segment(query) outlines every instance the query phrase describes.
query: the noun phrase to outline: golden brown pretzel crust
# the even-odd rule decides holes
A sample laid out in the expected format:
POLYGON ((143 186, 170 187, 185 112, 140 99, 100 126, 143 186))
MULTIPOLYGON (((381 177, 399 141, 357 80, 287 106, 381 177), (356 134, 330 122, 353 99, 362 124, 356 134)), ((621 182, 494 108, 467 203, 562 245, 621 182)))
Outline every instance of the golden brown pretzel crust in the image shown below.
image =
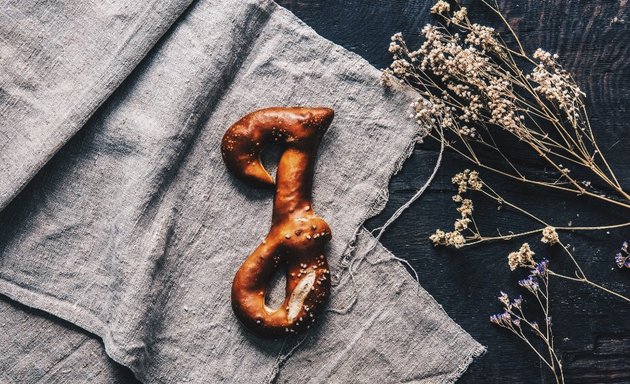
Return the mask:
POLYGON ((232 307, 239 320, 250 330, 259 336, 271 338, 305 330, 314 322, 330 294, 330 272, 324 252, 325 245, 331 238, 331 231, 327 223, 315 214, 311 202, 312 181, 318 145, 333 119, 334 111, 328 108, 277 107, 258 110, 247 115, 230 127, 224 135, 221 147, 223 158, 229 170, 241 179, 256 186, 269 187, 276 186, 271 229, 265 239, 245 261, 235 275, 232 287, 232 307), (283 263, 287 268, 286 298, 278 309, 270 309, 265 304, 267 290, 274 273, 283 263), (275 183, 260 161, 260 154, 266 145, 273 141, 284 143, 286 147, 280 159, 275 183))

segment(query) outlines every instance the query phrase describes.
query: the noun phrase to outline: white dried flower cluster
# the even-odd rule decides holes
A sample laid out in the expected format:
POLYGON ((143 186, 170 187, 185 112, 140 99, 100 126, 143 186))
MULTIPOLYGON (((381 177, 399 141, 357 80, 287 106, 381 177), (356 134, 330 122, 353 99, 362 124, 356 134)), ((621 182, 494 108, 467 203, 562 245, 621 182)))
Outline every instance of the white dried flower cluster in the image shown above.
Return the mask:
POLYGON ((402 34, 403 33, 399 32, 391 36, 391 40, 388 51, 392 54, 395 55, 395 58, 400 56, 400 55, 404 53, 404 49, 403 47, 404 43, 404 39, 402 34))
POLYGON ((450 4, 447 2, 443 0, 439 0, 438 2, 431 7, 430 12, 434 14, 442 14, 446 13, 450 11, 450 4))
POLYGON ((467 169, 462 172, 456 174, 451 178, 452 183, 458 186, 458 194, 465 193, 469 189, 475 190, 477 191, 482 189, 483 183, 479 177, 478 171, 467 169))
POLYGON ((386 69, 381 71, 381 75, 379 81, 382 86, 388 87, 392 85, 395 78, 393 76, 390 70, 386 69))
POLYGON ((462 203, 460 207, 456 210, 461 213, 462 218, 467 218, 471 216, 472 216, 473 209, 474 209, 472 200, 468 199, 464 199, 460 202, 462 203))
POLYGON ((462 126, 458 128, 456 132, 460 135, 463 136, 474 138, 476 134, 476 129, 473 127, 466 126, 462 126))
POLYGON ((560 57, 556 54, 552 54, 540 48, 539 48, 534 52, 533 57, 538 60, 545 65, 550 66, 555 66, 556 64, 556 60, 560 57))
POLYGON ((464 219, 456 219, 454 224, 454 228, 455 230, 460 232, 468 228, 468 224, 469 224, 471 220, 467 218, 462 218, 464 219))
MULTIPOLYGON (((501 51, 501 46, 496 39, 494 29, 474 24, 471 31, 466 37, 464 43, 458 34, 452 35, 435 26, 425 26, 422 31, 425 37, 425 41, 418 51, 409 53, 415 58, 421 57, 419 69, 424 72, 429 72, 441 78, 451 92, 463 105, 457 109, 451 107, 451 113, 457 113, 457 120, 466 123, 487 121, 489 123, 503 127, 523 140, 531 137, 523 122, 525 118, 516 102, 517 97, 513 89, 510 75, 491 61, 485 50, 501 51), (484 112, 488 117, 484 118, 484 112)), ((465 129, 459 129, 458 124, 448 127, 460 134, 470 133, 465 129)), ((443 94, 443 98, 448 100, 448 94, 443 94)))
MULTIPOLYGON (((451 34, 446 28, 427 24, 422 30, 425 40, 418 50, 412 51, 408 49, 401 33, 393 35, 389 50, 395 56, 389 70, 395 77, 409 81, 411 85, 419 83, 432 84, 428 77, 440 79, 444 87, 424 93, 430 104, 424 103, 415 105, 418 124, 437 126, 455 133, 464 139, 470 138, 481 140, 474 125, 500 126, 520 139, 529 142, 536 142, 532 132, 525 124, 529 101, 520 96, 517 87, 521 82, 515 74, 501 66, 500 62, 506 60, 507 49, 493 28, 467 22, 467 9, 462 8, 454 13, 453 22, 465 22, 465 35, 451 34)), ((583 103, 579 96, 583 95, 568 73, 557 64, 555 56, 539 49, 534 56, 540 63, 527 77, 535 85, 534 90, 548 100, 555 102, 569 117, 575 127, 580 124, 583 103)))
POLYGON ((421 55, 422 59, 420 67, 423 71, 429 70, 436 75, 442 77, 443 81, 447 80, 452 76, 458 77, 468 72, 478 71, 482 71, 489 61, 487 57, 478 57, 478 51, 474 49, 465 48, 462 43, 461 38, 458 34, 452 34, 448 33, 442 28, 437 27, 433 25, 426 25, 422 30, 425 40, 419 49, 415 51, 416 55, 421 55))
POLYGON ((406 50, 404 39, 402 33, 398 32, 391 36, 391 40, 388 51, 392 54, 394 60, 390 67, 391 68, 384 69, 381 74, 380 83, 385 86, 391 86, 394 79, 398 78, 400 82, 404 82, 405 72, 406 70, 410 69, 409 66, 397 61, 402 57, 403 57, 406 50))
POLYGON ((496 35, 494 28, 483 26, 479 24, 475 23, 470 25, 470 30, 466 37, 465 41, 466 43, 480 47, 485 51, 494 52, 498 53, 503 51, 502 46, 497 40, 496 35))
POLYGON ((508 256, 508 263, 510 270, 514 271, 517 267, 531 267, 536 264, 533 258, 535 254, 530 248, 529 243, 523 243, 519 250, 515 252, 511 252, 508 256))
POLYGON ((569 73, 557 62, 558 54, 552 54, 539 48, 534 52, 533 57, 539 61, 538 65, 532 70, 531 74, 527 75, 527 79, 539 84, 533 89, 546 97, 550 101, 556 103, 561 110, 565 112, 570 122, 574 127, 578 127, 582 119, 580 111, 583 105, 582 97, 586 94, 581 91, 569 73))
POLYGON ((439 229, 434 234, 430 236, 430 240, 436 245, 452 246, 456 248, 459 248, 466 244, 466 239, 461 233, 469 228, 469 225, 472 221, 472 216, 474 208, 472 200, 462 197, 462 193, 466 193, 469 189, 478 191, 482 189, 483 183, 479 177, 479 173, 474 170, 467 169, 462 172, 455 174, 452 178, 452 183, 458 186, 458 193, 453 196, 453 201, 461 204, 457 209, 460 214, 460 218, 456 219, 454 223, 454 230, 451 232, 445 232, 439 229))
MULTIPOLYGON (((596 147, 592 148, 592 134, 584 108, 583 94, 568 73, 557 62, 557 56, 539 49, 532 57, 539 62, 527 76, 531 61, 523 51, 516 36, 517 48, 511 49, 495 29, 471 22, 468 17, 468 10, 456 2, 437 1, 431 11, 442 16, 442 25, 427 25, 421 30, 425 40, 417 50, 409 50, 402 34, 398 33, 392 36, 389 51, 394 56, 390 67, 382 73, 385 84, 396 78, 422 93, 423 98, 411 104, 413 111, 410 116, 419 126, 423 136, 435 132, 432 136, 478 164, 484 161, 478 154, 488 149, 495 151, 505 159, 511 169, 491 169, 531 182, 505 155, 510 153, 508 148, 502 148, 494 138, 495 131, 501 130, 524 142, 524 147, 529 146, 536 155, 542 157, 579 192, 584 191, 573 178, 575 173, 558 163, 559 158, 578 158, 576 163, 590 168, 600 174, 595 158, 598 154, 596 147), (567 145, 547 133, 557 131, 567 145), (573 144, 583 146, 577 153, 573 144), (523 71, 522 64, 528 67, 523 71)), ((455 229, 460 230, 466 226, 466 222, 455 222, 455 229)), ((445 235, 436 237, 438 243, 448 242, 445 235)), ((549 185, 553 183, 545 181, 537 184, 549 185)))
POLYGON ((439 127, 443 129, 452 129, 456 126, 455 122, 455 118, 450 107, 445 104, 444 101, 436 97, 429 95, 429 99, 422 98, 411 104, 414 111, 413 116, 419 126, 426 131, 430 131, 439 127))
MULTIPOLYGON (((411 79, 412 81, 418 79, 418 71, 429 71, 438 75, 445 81, 452 76, 448 74, 456 70, 460 73, 456 77, 467 77, 466 71, 482 71, 488 61, 473 56, 478 55, 478 51, 474 48, 465 49, 460 46, 460 37, 447 35, 438 28, 430 25, 422 29, 427 41, 416 51, 409 51, 404 41, 402 34, 398 33, 392 36, 389 50, 393 57, 393 62, 384 73, 383 83, 387 83, 390 75, 402 80, 411 79), (447 56, 440 52, 449 49, 447 56), (460 67, 466 67, 463 71, 460 67)), ((451 130, 462 136, 476 138, 476 129, 467 124, 480 120, 483 111, 486 106, 482 102, 482 97, 466 84, 448 82, 447 87, 453 94, 468 102, 458 109, 446 102, 451 100, 449 94, 445 90, 441 96, 426 94, 427 100, 421 100, 413 104, 417 123, 428 130, 440 127, 445 130, 451 130)))
POLYGON ((466 19, 467 15, 467 8, 465 7, 461 7, 461 8, 453 13, 453 17, 450 20, 450 22, 457 24, 461 23, 466 19))
POLYGON ((450 232, 445 232, 439 229, 436 230, 429 238, 435 246, 441 245, 444 246, 451 246, 456 248, 460 248, 466 243, 466 239, 461 232, 467 229, 472 220, 473 204, 472 200, 468 199, 462 199, 459 194, 461 206, 456 210, 461 214, 461 218, 455 220, 454 225, 454 230, 450 232))
POLYGON ((459 248, 465 244, 465 239, 461 233, 457 231, 449 232, 445 232, 437 229, 435 233, 428 238, 433 242, 434 245, 452 246, 456 248, 459 248))
POLYGON ((399 59, 394 60, 390 66, 390 68, 394 75, 401 77, 404 77, 409 72, 411 68, 411 64, 407 60, 403 58, 399 58, 399 59))
POLYGON ((518 113, 519 109, 515 102, 517 97, 512 88, 512 85, 507 75, 500 75, 490 80, 485 90, 485 95, 487 99, 487 107, 490 113, 489 123, 500 126, 509 131, 521 140, 526 140, 531 139, 531 134, 523 122, 526 116, 518 113))
POLYGON ((559 243, 559 237, 555 228, 550 226, 546 226, 542 231, 542 235, 541 242, 546 244, 553 245, 559 243))

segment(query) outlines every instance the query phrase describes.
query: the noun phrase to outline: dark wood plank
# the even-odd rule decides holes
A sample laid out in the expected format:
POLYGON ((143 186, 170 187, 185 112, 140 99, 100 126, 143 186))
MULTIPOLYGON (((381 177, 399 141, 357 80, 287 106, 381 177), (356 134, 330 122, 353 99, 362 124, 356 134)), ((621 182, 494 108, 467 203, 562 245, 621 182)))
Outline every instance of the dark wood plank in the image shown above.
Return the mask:
MULTIPOLYGON (((456 206, 449 200, 454 191, 449 181, 451 175, 470 165, 449 153, 435 182, 422 199, 411 207, 383 238, 383 243, 397 255, 410 261, 419 274, 421 283, 444 307, 453 318, 488 348, 488 354, 476 362, 461 379, 462 383, 507 382, 511 383, 554 382, 546 368, 509 333, 490 324, 487 318, 501 309, 495 298, 501 289, 514 295, 520 293, 515 284, 522 275, 510 273, 506 263, 507 253, 519 247, 519 242, 499 243, 458 252, 434 249, 426 239, 438 227, 447 228, 452 225, 456 206)), ((531 51, 539 47, 560 54, 566 67, 575 74, 578 82, 588 95, 588 105, 597 137, 623 184, 630 189, 630 155, 626 148, 630 133, 630 18, 627 0, 532 0, 506 1, 500 2, 510 22, 522 38, 526 48, 531 51)), ((553 285, 552 312, 557 346, 564 360, 567 383, 630 383, 630 305, 585 287, 571 283, 555 281, 553 285)), ((279 0, 280 4, 286 6, 323 36, 361 55, 380 69, 389 65, 389 55, 386 50, 391 34, 401 31, 414 43, 418 42, 419 28, 433 20, 427 12, 433 1, 401 0, 362 1, 358 0, 279 0)), ((527 205, 546 218, 558 224, 571 222, 577 226, 626 221, 629 214, 567 194, 545 193, 487 175, 488 179, 508 198, 527 205)), ((630 270, 619 271, 614 265, 614 254, 622 241, 630 237, 628 229, 564 237, 576 247, 576 254, 591 279, 630 294, 630 270)), ((400 174, 393 179, 390 188, 390 201, 382 214, 368 222, 373 229, 383 223, 427 179, 436 156, 434 146, 425 144, 418 146, 400 174)), ((533 224, 494 206, 476 202, 476 218, 489 230, 496 229, 529 230, 533 224)), ((491 24, 496 20, 475 0, 470 7, 482 22, 491 24)), ((554 265, 561 269, 568 266, 562 255, 552 253, 546 254, 554 265)))

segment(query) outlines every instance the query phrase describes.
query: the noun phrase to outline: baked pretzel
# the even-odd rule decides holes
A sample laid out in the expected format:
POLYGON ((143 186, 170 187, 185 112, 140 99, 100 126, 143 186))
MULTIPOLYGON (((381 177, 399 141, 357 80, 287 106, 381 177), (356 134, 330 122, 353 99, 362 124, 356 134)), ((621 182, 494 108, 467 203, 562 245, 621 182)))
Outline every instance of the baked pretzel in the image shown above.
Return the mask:
POLYGON ((224 161, 231 172, 244 181, 259 187, 276 187, 271 228, 265 239, 245 261, 235 275, 232 286, 231 298, 233 310, 244 326, 260 337, 272 338, 303 331, 311 326, 330 295, 330 275, 328 263, 324 251, 325 245, 331 238, 331 230, 327 223, 313 212, 311 192, 317 149, 334 116, 333 110, 326 108, 277 107, 259 110, 248 114, 229 128, 223 138, 221 148, 224 161), (269 308, 265 303, 268 286, 276 270, 282 265, 286 265, 286 290, 284 302, 276 309, 269 308), (277 170, 276 183, 260 162, 260 154, 267 145, 275 141, 285 145, 277 170))

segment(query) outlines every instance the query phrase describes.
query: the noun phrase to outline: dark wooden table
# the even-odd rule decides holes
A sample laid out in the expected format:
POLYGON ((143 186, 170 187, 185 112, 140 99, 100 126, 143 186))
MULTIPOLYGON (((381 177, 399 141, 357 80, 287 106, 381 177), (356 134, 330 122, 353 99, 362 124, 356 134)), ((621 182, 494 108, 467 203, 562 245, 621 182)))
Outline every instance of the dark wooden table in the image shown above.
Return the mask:
MULTIPOLYGON (((408 260, 419 273, 421 283, 457 322, 488 348, 488 353, 471 366, 461 379, 461 383, 515 383, 554 382, 548 371, 512 334, 489 324, 488 316, 501 311, 496 297, 501 290, 518 295, 517 281, 524 276, 508 271, 506 255, 519 247, 520 241, 497 243, 457 252, 435 249, 426 239, 437 227, 449 229, 456 214, 450 177, 470 165, 453 154, 448 154, 435 182, 423 197, 408 210, 383 238, 383 243, 395 254, 408 260)), ((596 136, 625 188, 630 188, 630 152, 627 147, 630 136, 630 16, 627 0, 513 0, 499 2, 502 9, 530 52, 539 47, 560 54, 565 67, 573 73, 588 96, 588 105, 596 136)), ((552 313, 557 346, 564 363, 567 383, 630 383, 630 304, 572 282, 554 281, 552 285, 552 313)), ((423 25, 434 21, 428 12, 433 0, 279 0, 321 35, 357 53, 380 69, 389 65, 388 42, 393 33, 402 31, 414 45, 419 42, 419 31, 423 25)), ((568 194, 543 192, 484 174, 508 198, 529 207, 555 224, 592 225, 627 221, 627 213, 568 194)), ((605 232, 563 236, 576 249, 575 253, 590 279, 630 295, 630 270, 618 270, 614 263, 614 255, 624 239, 630 238, 630 229, 605 232)), ((390 188, 390 201, 383 213, 367 223, 370 228, 378 227, 426 181, 436 157, 436 146, 428 143, 418 146, 400 174, 393 179, 390 188)), ((518 230, 532 229, 532 223, 489 204, 477 206, 476 219, 489 228, 518 230)), ((483 10, 479 1, 465 1, 481 23, 496 24, 489 12, 483 10)), ((557 253, 545 254, 558 269, 569 267, 564 257, 557 253)), ((534 244, 539 240, 537 236, 528 240, 534 244)))

